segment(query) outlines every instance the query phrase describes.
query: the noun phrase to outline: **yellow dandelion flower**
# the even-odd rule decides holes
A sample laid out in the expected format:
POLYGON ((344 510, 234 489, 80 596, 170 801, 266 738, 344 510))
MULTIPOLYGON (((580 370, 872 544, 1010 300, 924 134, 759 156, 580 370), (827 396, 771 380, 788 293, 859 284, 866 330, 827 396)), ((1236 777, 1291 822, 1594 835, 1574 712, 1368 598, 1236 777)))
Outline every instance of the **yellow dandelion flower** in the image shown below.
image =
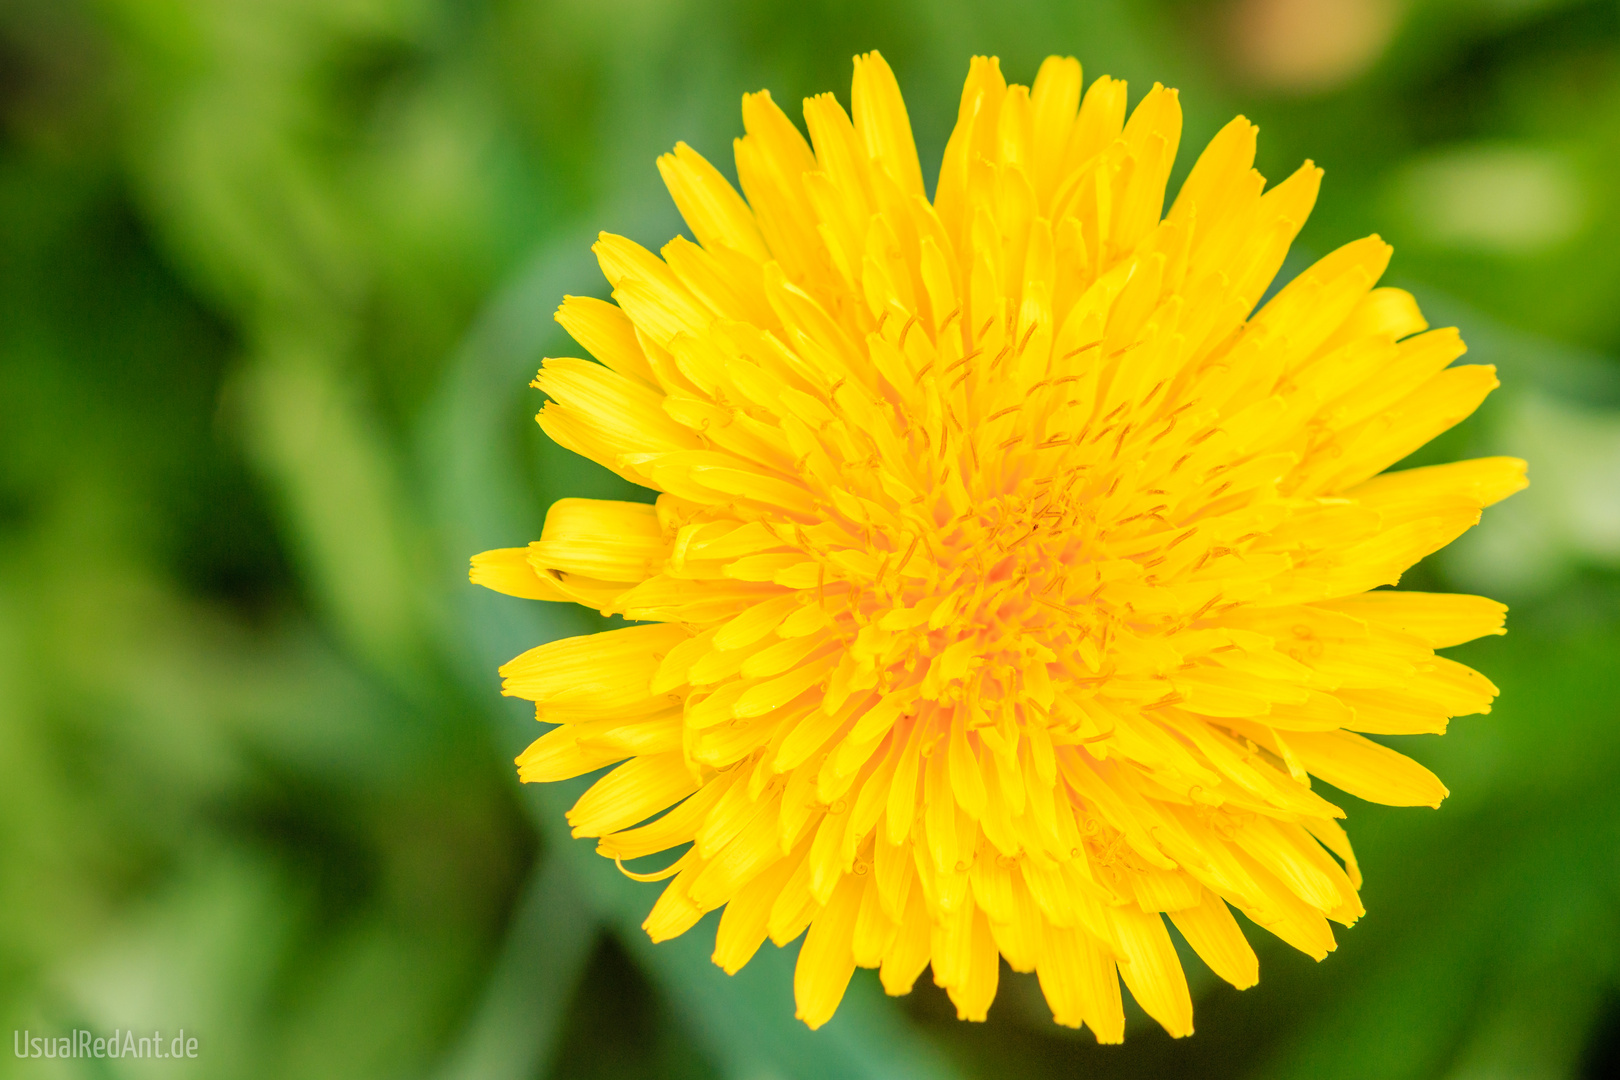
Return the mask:
POLYGON ((1408 292, 1375 287, 1392 249, 1374 236, 1335 250, 1254 311, 1315 199, 1321 172, 1309 163, 1269 191, 1253 166, 1257 129, 1241 116, 1219 131, 1163 214, 1182 121, 1176 92, 1156 85, 1127 116, 1125 83, 1103 76, 1084 91, 1075 59, 1048 58, 1031 88, 1006 84, 995 59, 974 58, 931 202, 895 77, 876 52, 855 60, 851 118, 829 93, 805 101, 809 142, 765 92, 745 96, 736 163, 743 195, 684 143, 657 164, 691 232, 653 253, 609 233, 594 247, 617 303, 568 296, 556 317, 595 360, 548 359, 535 384, 550 397, 537 419, 555 441, 660 494, 655 505, 568 498, 553 505, 537 543, 475 557, 472 580, 515 596, 580 603, 640 624, 536 647, 503 667, 506 694, 533 700, 550 729, 516 760, 524 781, 561 781, 616 763, 568 813, 574 832, 620 863, 684 846, 644 927, 662 941, 723 906, 713 960, 734 973, 769 939, 802 942, 794 981, 799 1017, 813 1028, 832 1017, 856 966, 879 968, 887 992, 904 994, 927 966, 965 1019, 983 1020, 997 990, 999 960, 1038 977, 1056 1022, 1123 1039, 1120 981, 1172 1036, 1192 1032, 1192 1006, 1167 919, 1217 974, 1241 989, 1257 982, 1257 960, 1230 909, 1319 960, 1336 946, 1329 922, 1354 923, 1361 879, 1336 806, 1311 778, 1375 803, 1437 806, 1448 791, 1430 771, 1365 736, 1443 731, 1450 716, 1487 711, 1497 690, 1483 676, 1432 651, 1501 630, 1505 608, 1482 597, 1379 591, 1524 484, 1524 462, 1504 457, 1382 472, 1472 412, 1496 383, 1491 367, 1451 365, 1465 350, 1455 329, 1430 330, 1408 292))

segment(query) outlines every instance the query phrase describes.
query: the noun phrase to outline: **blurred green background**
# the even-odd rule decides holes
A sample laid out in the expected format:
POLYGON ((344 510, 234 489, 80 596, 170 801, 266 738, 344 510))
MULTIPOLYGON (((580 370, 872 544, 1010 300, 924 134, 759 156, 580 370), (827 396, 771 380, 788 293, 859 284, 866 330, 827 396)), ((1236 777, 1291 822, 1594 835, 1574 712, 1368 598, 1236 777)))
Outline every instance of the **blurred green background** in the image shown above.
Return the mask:
POLYGON ((196 1061, 20 1061, 0 1051, 3 1077, 661 1078, 1024 1077, 1597 1078, 1620 1068, 1620 362, 1620 5, 1611 0, 792 0, 5 0, 0 3, 0 1021, 38 1033, 184 1027, 201 1039, 196 1061), (518 788, 510 758, 535 734, 531 712, 497 695, 496 666, 530 644, 597 626, 595 615, 500 597, 466 585, 467 555, 530 540, 554 497, 622 493, 623 483, 545 442, 526 383, 544 353, 571 353, 549 318, 562 293, 603 289, 586 249, 600 227, 658 246, 679 228, 653 158, 682 138, 728 169, 740 93, 765 86, 784 104, 829 88, 846 100, 852 54, 876 47, 898 70, 926 161, 938 162, 970 54, 998 53, 1010 78, 1027 83, 1047 52, 1078 55, 1088 72, 1180 87, 1187 116, 1179 176, 1217 126, 1240 110, 1261 125, 1261 170, 1277 180, 1309 156, 1328 170, 1321 201, 1287 273, 1342 242, 1377 230, 1397 246, 1392 276, 1501 369, 1504 385, 1479 415, 1423 453, 1426 460, 1504 452, 1531 459, 1533 486, 1406 580, 1412 587, 1482 591, 1512 603, 1511 634, 1454 651, 1503 687, 1498 709, 1402 747, 1440 771, 1454 793, 1440 812, 1349 806, 1371 913, 1320 966, 1255 931, 1263 982, 1239 995, 1192 963, 1199 1034, 1174 1043, 1137 1012, 1124 1048, 1052 1026, 1031 977, 1008 976, 987 1025, 962 1025, 925 977, 911 998, 889 1001, 863 971, 833 1024, 812 1036, 792 1021, 790 955, 768 948, 735 980, 708 964, 713 922, 655 949, 636 928, 659 887, 629 883, 561 828, 569 790, 518 788))

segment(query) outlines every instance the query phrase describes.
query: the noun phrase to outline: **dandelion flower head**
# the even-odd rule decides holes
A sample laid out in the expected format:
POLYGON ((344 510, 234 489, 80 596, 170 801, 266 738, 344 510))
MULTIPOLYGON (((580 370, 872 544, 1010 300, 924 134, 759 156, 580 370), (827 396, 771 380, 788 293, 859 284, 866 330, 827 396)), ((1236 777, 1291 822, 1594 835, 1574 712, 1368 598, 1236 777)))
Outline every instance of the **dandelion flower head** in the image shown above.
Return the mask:
POLYGON ((690 231, 655 254, 606 232, 594 246, 614 302, 568 296, 556 318, 594 359, 547 359, 535 385, 550 398, 537 419, 556 442, 657 493, 656 504, 565 498, 551 507, 539 541, 475 557, 472 580, 515 596, 583 604, 635 625, 539 646, 502 667, 507 694, 533 700, 548 730, 516 760, 524 781, 560 781, 610 766, 567 815, 574 832, 620 863, 671 851, 645 930, 663 941, 722 906, 713 960, 735 973, 765 941, 801 943, 794 985, 799 1018, 814 1028, 831 1018, 856 967, 878 967, 886 991, 905 994, 927 967, 966 1020, 986 1017, 1001 967, 1035 973, 1056 1021, 1115 1043, 1125 1033, 1120 982, 1172 1036, 1192 1032, 1192 1002, 1166 919, 1214 972, 1240 989, 1257 982, 1257 959, 1231 910, 1318 960, 1362 913, 1357 865, 1327 785, 1379 804, 1437 806, 1448 791, 1428 769, 1366 736, 1443 732, 1450 716, 1487 711, 1497 691, 1485 677, 1433 651, 1501 630, 1504 607, 1485 598, 1380 590, 1525 483, 1523 462, 1503 457, 1384 472, 1473 411, 1497 382, 1490 366, 1452 366, 1465 350, 1455 329, 1430 330, 1409 293, 1376 285, 1392 252, 1376 235, 1331 252, 1256 310, 1316 198, 1321 171, 1309 163, 1270 190, 1253 167, 1257 129, 1240 116, 1215 135, 1164 212, 1182 121, 1176 92, 1155 85, 1127 115, 1126 84, 1103 76, 1084 89, 1076 60, 1048 58, 1031 88, 1006 83, 995 59, 973 59, 931 201, 894 74, 876 52, 856 59, 850 116, 829 93, 805 101, 806 138, 765 91, 745 96, 735 158, 741 193, 684 143, 657 164, 690 231))

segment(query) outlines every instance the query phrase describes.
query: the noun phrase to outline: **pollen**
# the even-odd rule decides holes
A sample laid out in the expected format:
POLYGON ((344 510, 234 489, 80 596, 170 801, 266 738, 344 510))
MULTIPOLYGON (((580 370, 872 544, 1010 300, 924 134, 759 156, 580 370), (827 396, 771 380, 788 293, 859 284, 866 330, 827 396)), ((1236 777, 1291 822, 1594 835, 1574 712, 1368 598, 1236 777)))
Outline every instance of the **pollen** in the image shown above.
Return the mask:
POLYGON ((1383 590, 1525 483, 1525 463, 1504 457, 1385 472, 1475 409, 1496 383, 1491 367, 1456 365, 1465 348, 1455 329, 1430 330, 1409 293, 1377 285, 1392 250, 1375 236, 1333 251, 1257 308, 1316 198, 1322 172, 1309 163, 1271 189, 1253 168, 1257 129, 1240 116, 1216 134, 1165 211, 1182 122, 1176 92, 1155 85, 1127 115, 1126 84, 1103 76, 1085 88, 1075 59, 1048 58, 1031 88, 1006 83, 995 59, 974 58, 931 199, 893 72, 876 52, 856 59, 850 115, 828 94, 804 102, 808 141, 765 92, 745 96, 735 163, 742 193, 684 143, 657 165, 690 231, 655 254, 609 233, 595 247, 613 302, 568 296, 556 317, 592 359, 548 358, 534 385, 548 397, 538 421, 556 442, 659 494, 654 504, 564 498, 551 508, 539 541, 474 557, 472 581, 518 597, 584 604, 634 625, 539 646, 503 666, 505 693, 534 701, 548 730, 516 760, 524 781, 553 782, 609 767, 568 814, 573 831, 620 864, 667 852, 664 869, 626 873, 665 884, 644 925, 655 941, 678 936, 721 907, 714 962, 734 973, 765 943, 803 940, 794 981, 799 1018, 814 1028, 830 1020, 856 967, 877 968, 888 993, 905 994, 927 968, 966 1020, 986 1018, 1002 963, 1037 976, 1056 1022, 1123 1040, 1122 986, 1173 1036, 1192 1033, 1192 1004, 1170 925, 1217 975, 1241 989, 1258 981, 1258 962, 1233 912, 1319 960, 1362 912, 1359 871, 1331 790, 1394 806, 1438 806, 1448 791, 1430 771, 1368 736, 1443 732, 1450 717, 1489 711, 1495 686, 1434 650, 1502 631, 1505 608, 1485 598, 1383 590))

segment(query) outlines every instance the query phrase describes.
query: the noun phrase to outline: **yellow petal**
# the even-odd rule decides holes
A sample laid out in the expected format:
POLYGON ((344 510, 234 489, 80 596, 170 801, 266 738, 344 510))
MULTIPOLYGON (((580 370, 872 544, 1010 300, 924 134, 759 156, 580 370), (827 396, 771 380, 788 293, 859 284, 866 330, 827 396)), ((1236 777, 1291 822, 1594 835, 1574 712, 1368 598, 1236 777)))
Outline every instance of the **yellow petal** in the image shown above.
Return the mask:
POLYGON ((1184 974, 1161 916, 1156 913, 1146 913, 1130 904, 1113 910, 1117 936, 1123 952, 1120 973, 1131 993, 1147 1013, 1160 1023, 1172 1037, 1183 1037, 1192 1033, 1192 1005, 1184 974))
POLYGON ((1374 802, 1397 806, 1437 806, 1450 793, 1432 772, 1397 752, 1351 732, 1298 732, 1290 734, 1289 742, 1311 773, 1353 795, 1374 802))
POLYGON ((554 579, 538 574, 528 560, 529 548, 494 549, 472 557, 470 575, 471 582, 508 595, 540 600, 567 601, 572 598, 559 589, 554 579))
POLYGON ((1037 967, 1040 985, 1055 1020, 1060 1025, 1077 1028, 1084 1024, 1089 1025, 1099 1043, 1118 1043, 1124 1040, 1124 1015, 1114 960, 1085 931, 1060 929, 1049 925, 1046 930, 1046 946, 1037 967))
POLYGON ((554 317, 573 338, 599 361, 620 374, 656 387, 658 381, 637 340, 633 323, 617 306, 594 297, 566 296, 554 317))
POLYGON ((1345 491, 1346 496, 1376 508, 1403 508, 1410 505, 1420 505, 1449 497, 1461 497, 1480 507, 1487 507, 1528 486, 1527 465, 1521 458, 1493 457, 1384 473, 1345 491))
POLYGON ((765 940, 771 907, 784 883, 795 867, 796 861, 789 858, 781 860, 748 883, 727 904, 717 931, 713 961, 730 975, 744 967, 765 940))
POLYGON ((855 59, 855 71, 851 96, 855 122, 868 156, 889 174, 904 194, 924 195, 920 164, 907 113, 893 71, 879 53, 875 51, 855 59))
POLYGON ((1177 928, 1199 956, 1217 975, 1241 991, 1258 983, 1258 960, 1224 901, 1216 893, 1205 890, 1199 906, 1171 912, 1170 916, 1177 928))
POLYGON ((632 826, 691 794, 699 786, 678 750, 662 754, 632 759, 597 781, 575 804, 566 816, 576 837, 596 837, 632 826))
POLYGON ((728 248, 761 262, 767 260, 770 256, 747 205, 718 171, 706 160, 684 142, 678 142, 673 153, 660 156, 658 163, 659 170, 682 216, 701 244, 711 248, 721 247, 728 248))
POLYGON ((560 499, 549 508, 541 540, 530 546, 530 557, 537 564, 569 574, 578 574, 604 581, 639 582, 654 573, 662 561, 666 547, 654 508, 646 504, 594 499, 560 499))
POLYGON ((654 624, 559 640, 530 650, 502 666, 503 693, 539 702, 563 704, 579 702, 621 707, 652 697, 650 686, 660 656, 690 636, 684 627, 654 624))
POLYGON ((1449 647, 1484 636, 1505 634, 1506 605, 1480 596, 1379 590, 1325 603, 1321 606, 1413 635, 1433 648, 1449 647))
POLYGON ((851 875, 843 878, 827 905, 811 924, 809 933, 801 947, 795 971, 794 990, 798 1018, 814 1031, 830 1019, 841 1001, 855 967, 852 944, 855 919, 858 912, 862 891, 860 879, 851 875))

